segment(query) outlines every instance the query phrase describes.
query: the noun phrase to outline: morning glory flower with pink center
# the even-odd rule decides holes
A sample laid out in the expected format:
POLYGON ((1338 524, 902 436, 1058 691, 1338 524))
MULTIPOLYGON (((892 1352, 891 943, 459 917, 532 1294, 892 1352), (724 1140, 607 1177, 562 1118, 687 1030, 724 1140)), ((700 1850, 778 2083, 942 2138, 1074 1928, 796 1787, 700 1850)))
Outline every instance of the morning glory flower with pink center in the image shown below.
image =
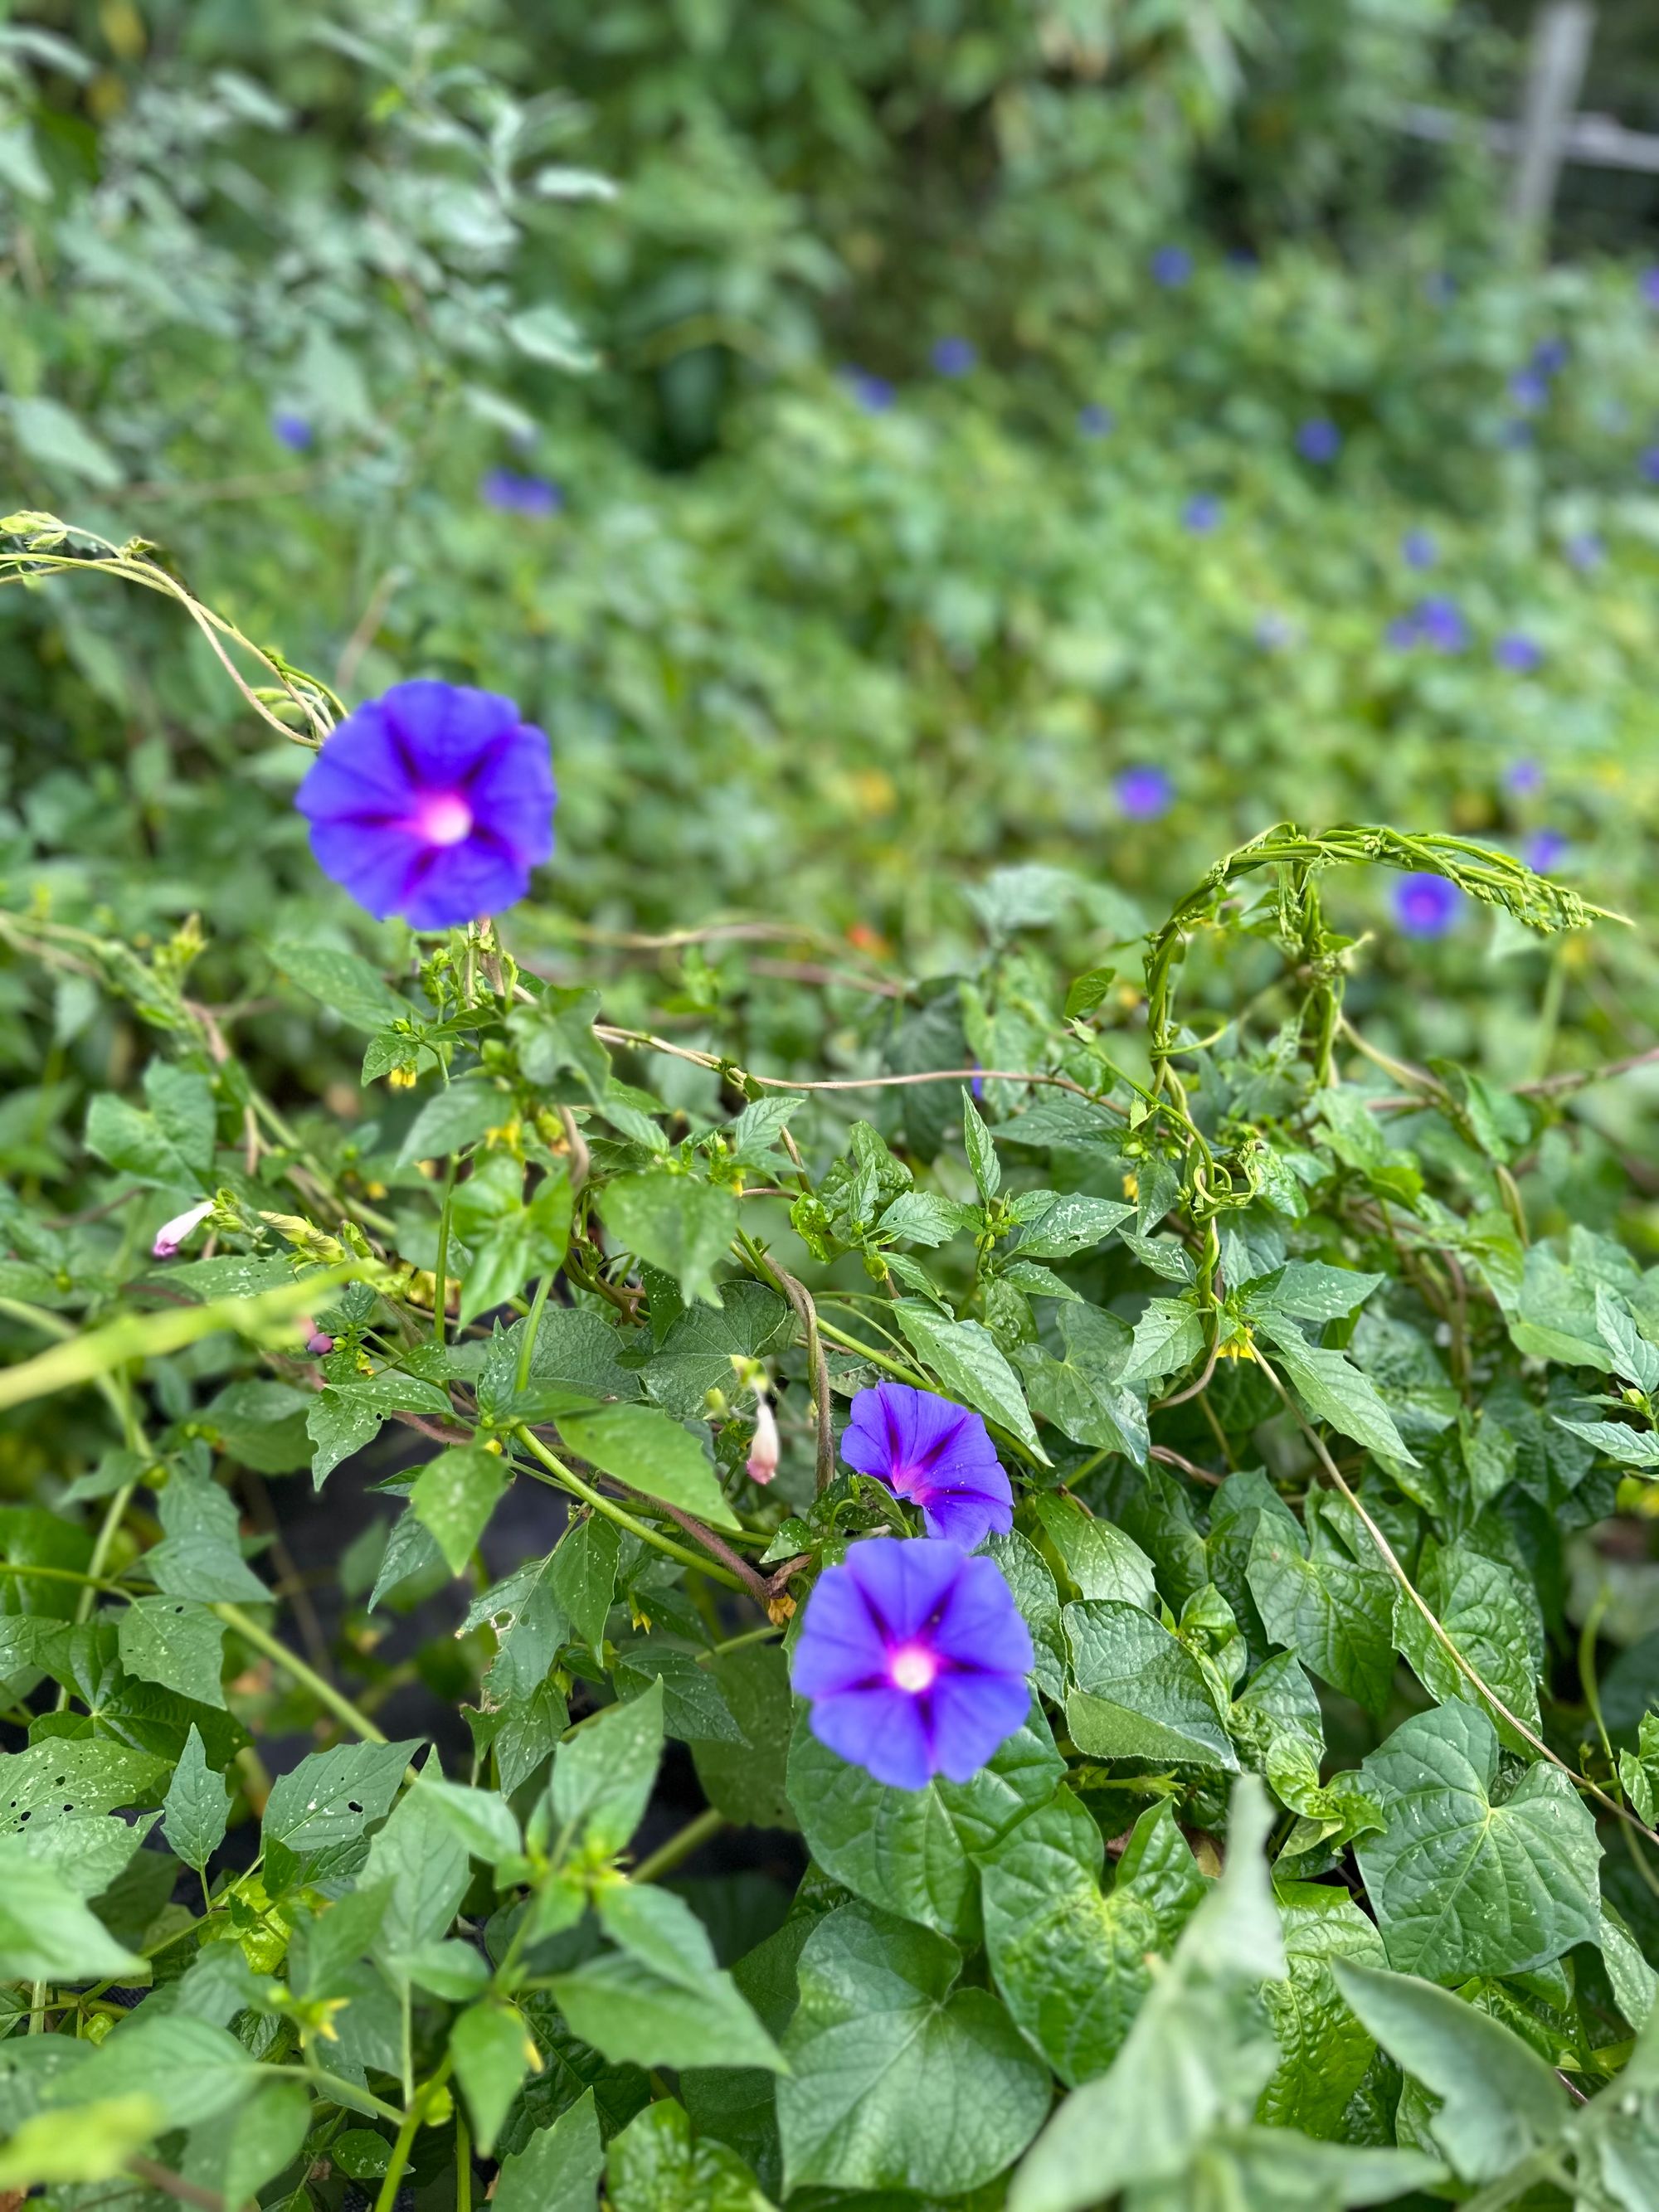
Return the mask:
POLYGON ((1166 771, 1154 766, 1139 765, 1126 769, 1114 781, 1114 795, 1121 811, 1132 820, 1152 820, 1167 811, 1176 796, 1174 782, 1166 771))
POLYGON ((1527 866, 1539 874, 1547 874, 1557 865, 1565 853, 1568 840, 1559 830, 1547 827, 1535 831, 1525 841, 1521 854, 1527 866))
POLYGON ((1535 672, 1542 664, 1543 652, 1537 641, 1524 633, 1516 632, 1507 634, 1498 639, 1494 647, 1494 657, 1498 665, 1510 672, 1524 675, 1535 672))
POLYGON ((1421 938, 1437 938, 1448 933, 1456 920, 1462 896, 1456 886, 1445 878, 1433 872, 1419 872, 1405 874, 1394 888, 1393 906, 1396 923, 1406 934, 1421 938))
POLYGON ((1168 245, 1158 248, 1151 258, 1150 269, 1155 283, 1166 289, 1180 289, 1189 282, 1194 271, 1193 255, 1184 246, 1168 245))
POLYGON ((165 1223, 156 1232, 151 1248, 152 1256, 157 1260, 174 1257, 181 1246, 213 1209, 213 1200, 200 1202, 165 1223))
POLYGON ((967 1557, 955 1544, 939 1540, 878 1538, 854 1544, 842 1564, 825 1570, 811 1593, 791 1662, 793 1687, 810 1703, 809 1726, 819 1742, 889 1787, 919 1790, 936 1774, 958 1783, 969 1781, 1026 1719, 1030 1708, 1029 1673, 1035 1661, 1030 1637, 1002 1574, 991 1559, 967 1557))
POLYGON ((1340 453, 1342 441, 1340 430, 1334 422, 1324 417, 1314 417, 1303 422, 1296 432, 1296 447, 1302 458, 1314 464, 1325 465, 1334 462, 1340 453))
POLYGON ((423 678, 402 684, 356 709, 329 737, 300 787, 295 804, 310 822, 312 849, 319 866, 377 919, 396 915, 417 929, 443 929, 495 914, 526 896, 532 871, 552 852, 556 791, 545 733, 524 721, 512 700, 482 690, 423 678))
POLYGON ((1006 1534, 1012 1526, 1012 1488, 980 1415, 938 1396, 900 1383, 885 1381, 856 1394, 841 1445, 842 1457, 853 1468, 886 1485, 896 1496, 921 1508, 927 1535, 948 1540, 970 1552, 990 1534, 1006 1534))
POLYGON ((314 432, 308 419, 295 410, 278 408, 270 416, 270 425, 273 434, 281 444, 294 452, 307 451, 313 443, 314 432))
POLYGON ((1222 503, 1217 494, 1199 493, 1188 500, 1182 511, 1182 523, 1188 530, 1196 534, 1208 534, 1218 526, 1222 514, 1222 503))
POLYGON ((941 375, 955 378, 969 374, 976 364, 978 358, 977 349, 969 339, 960 337, 946 337, 933 345, 931 356, 933 368, 941 375))

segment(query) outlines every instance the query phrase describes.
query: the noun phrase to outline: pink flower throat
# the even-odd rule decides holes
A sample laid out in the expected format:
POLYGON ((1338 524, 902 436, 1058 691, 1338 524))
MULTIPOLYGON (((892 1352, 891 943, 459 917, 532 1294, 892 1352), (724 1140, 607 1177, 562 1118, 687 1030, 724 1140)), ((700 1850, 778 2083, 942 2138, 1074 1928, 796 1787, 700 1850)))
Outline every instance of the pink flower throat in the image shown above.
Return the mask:
POLYGON ((889 1676, 896 1687, 912 1695, 919 1695, 933 1686, 939 1670, 937 1656, 924 1644, 911 1643, 895 1647, 889 1657, 889 1676))
POLYGON ((415 820, 415 829, 422 840, 431 845, 445 848, 459 844, 471 835, 473 826, 473 812, 465 798, 455 793, 434 793, 422 797, 415 820))

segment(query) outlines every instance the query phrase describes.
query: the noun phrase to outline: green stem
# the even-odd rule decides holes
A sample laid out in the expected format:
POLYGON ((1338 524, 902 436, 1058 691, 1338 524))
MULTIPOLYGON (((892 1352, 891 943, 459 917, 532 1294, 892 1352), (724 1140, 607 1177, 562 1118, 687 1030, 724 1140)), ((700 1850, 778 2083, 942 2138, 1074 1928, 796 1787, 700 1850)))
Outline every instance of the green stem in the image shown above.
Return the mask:
POLYGON ((708 1650, 696 1655, 697 1664, 706 1664, 727 1653, 763 1642, 781 1635, 783 1626, 768 1622, 734 1637, 716 1643, 708 1650))
POLYGON ((727 1824, 724 1815, 711 1807, 693 1820, 636 1866, 630 1879, 637 1882, 654 1881, 676 1869, 727 1824))
POLYGON ((553 1484, 580 1498, 604 1516, 667 1556, 738 1591, 745 1591, 745 1585, 726 1568, 706 1555, 695 1553, 642 1522, 575 1474, 544 1446, 529 1428, 520 1423, 512 1433, 546 1468, 553 1484))
POLYGON ((462 2106, 458 2100, 455 2113, 456 2212, 471 2212, 472 2195, 472 2179, 471 2142, 462 2106))
POLYGON ((237 1606, 220 1601, 210 1608, 244 1640, 278 1666, 354 1733, 365 1741, 382 1744, 388 1741, 385 1734, 340 1692, 293 1653, 275 1637, 237 1606))
POLYGON ((404 2114, 392 2150, 388 2166, 375 2201, 374 2212, 392 2212, 413 2146, 414 2140, 431 2099, 447 2079, 452 2062, 447 2055, 438 2069, 412 2099, 404 2114))
POLYGON ((451 1224, 451 1212, 458 1162, 452 1154, 447 1166, 441 1203, 434 1270, 434 1340, 440 1347, 445 1343, 445 1317, 447 1286, 447 1263, 451 1224))
POLYGON ((317 2067, 272 2064, 259 2069, 265 2074, 294 2077, 309 2081, 323 2100, 345 2110, 374 2116, 400 2124, 404 2116, 398 2107, 378 2098, 370 2092, 317 2067))

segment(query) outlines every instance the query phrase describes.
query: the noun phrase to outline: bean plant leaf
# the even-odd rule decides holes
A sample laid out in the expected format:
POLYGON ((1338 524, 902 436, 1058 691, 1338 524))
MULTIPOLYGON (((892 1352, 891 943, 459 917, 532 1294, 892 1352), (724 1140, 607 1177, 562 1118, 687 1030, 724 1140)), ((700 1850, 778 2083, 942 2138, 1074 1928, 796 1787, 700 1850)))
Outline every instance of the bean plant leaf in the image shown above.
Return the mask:
POLYGON ((807 2185, 957 2196, 986 2184, 1019 2155, 1042 2120, 1050 2099, 1047 2073, 1000 2004, 982 1989, 957 1989, 961 1956, 944 1937, 857 1901, 830 1914, 809 1936, 799 1965, 799 2003, 783 2045, 789 2069, 776 2094, 787 2190, 807 2185))
POLYGON ((1362 1784, 1381 1808, 1384 1826, 1357 1845, 1358 1860, 1392 1968, 1436 1981, 1528 1972, 1561 1957, 1577 1943, 1597 1942, 1600 1924, 1599 1844, 1593 1817, 1564 1774, 1542 1761, 1528 1768, 1511 1790, 1495 1798, 1500 1751, 1494 1725, 1482 1711, 1455 1701, 1406 1721, 1361 1766, 1362 1784))

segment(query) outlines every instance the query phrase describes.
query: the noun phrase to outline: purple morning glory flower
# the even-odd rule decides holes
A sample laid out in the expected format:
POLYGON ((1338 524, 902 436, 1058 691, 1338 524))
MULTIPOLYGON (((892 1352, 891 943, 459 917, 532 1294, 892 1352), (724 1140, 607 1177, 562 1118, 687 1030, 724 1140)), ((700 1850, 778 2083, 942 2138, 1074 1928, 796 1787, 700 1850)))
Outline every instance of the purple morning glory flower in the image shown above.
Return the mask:
POLYGON ((1421 601, 1413 613, 1419 641, 1443 653, 1455 653, 1465 651, 1468 642, 1468 625, 1455 602, 1443 597, 1431 597, 1421 601))
POLYGON ((1659 444, 1646 448, 1640 456, 1638 465, 1643 477, 1648 483, 1659 483, 1659 444))
POLYGON ((1407 873, 1398 882, 1392 895, 1395 921, 1406 934, 1426 939, 1439 937, 1450 929, 1455 921, 1462 895, 1451 881, 1436 873, 1424 872, 1407 873))
POLYGON ((1324 465, 1334 460, 1341 449, 1341 434, 1336 424, 1327 417, 1314 417, 1300 423, 1296 434, 1296 447, 1302 458, 1312 463, 1324 465))
POLYGON ((1525 674, 1534 673, 1542 664, 1543 652, 1537 641, 1522 632, 1508 633, 1498 639, 1494 647, 1494 658, 1499 666, 1512 673, 1525 674))
POLYGON ((1659 308, 1659 265, 1654 265, 1644 270, 1639 281, 1641 294, 1646 304, 1659 308))
POLYGON ((866 412, 878 414, 888 411, 895 404, 896 390, 890 380, 850 364, 842 369, 842 374, 855 403, 866 412))
POLYGON ((1566 849, 1568 841, 1562 832, 1545 827, 1532 834, 1523 843, 1522 856, 1529 868, 1540 874, 1548 873, 1561 859, 1566 849))
POLYGON ((1540 341, 1534 347, 1532 356, 1532 365, 1547 377, 1552 377, 1560 373, 1565 367, 1570 358, 1570 346, 1565 337, 1553 337, 1540 341))
POLYGON ((1506 789, 1514 795, 1525 796, 1537 793, 1543 787, 1544 775, 1540 764, 1532 758, 1522 758, 1511 763, 1505 773, 1504 780, 1506 789))
POLYGON ((1218 495, 1206 492, 1195 495, 1188 501, 1182 511, 1182 523, 1188 531, 1197 534, 1208 534, 1218 526, 1222 514, 1222 505, 1218 495))
POLYGON ((1151 258, 1150 270, 1155 282, 1166 289, 1180 289, 1189 282, 1194 271, 1193 256, 1187 248, 1176 245, 1166 245, 1157 249, 1151 258))
POLYGON ((943 376, 956 378, 969 374, 975 366, 978 359, 977 349, 970 340, 958 336, 942 338, 933 347, 931 358, 935 370, 943 376))
POLYGON ((1116 418, 1112 410, 1098 403, 1088 403, 1079 409, 1077 424, 1083 434, 1091 438, 1103 438, 1110 434, 1115 427, 1116 418))
POLYGON ((312 849, 319 866, 377 919, 396 915, 417 929, 442 929, 496 913, 526 896, 532 870, 551 854, 556 792, 545 734, 521 720, 515 703, 495 694, 432 679, 403 683, 356 709, 330 736, 301 784, 295 804, 310 822, 312 849))
POLYGON ((278 408, 270 418, 272 433, 281 445, 296 453, 307 451, 313 444, 314 435, 313 426, 307 418, 295 410, 278 408))
POLYGON ((1567 539, 1565 549, 1567 559, 1573 567, 1582 572, 1592 569, 1599 566, 1605 557, 1605 545, 1600 536, 1594 532, 1582 532, 1575 533, 1567 539))
POLYGON ((483 501, 500 511, 540 518, 556 513, 563 505, 563 495, 559 487, 546 477, 497 466, 488 471, 479 481, 478 492, 483 501))
POLYGON ((1544 406, 1549 398, 1549 386, 1547 376, 1536 368, 1527 368, 1512 376, 1509 386, 1510 395, 1516 406, 1530 412, 1544 406))
POLYGON ((1024 1721, 1030 1707, 1027 1676, 1035 1661, 1030 1634, 998 1566, 988 1558, 968 1558, 954 1543, 878 1538, 853 1545, 843 1564, 825 1570, 811 1593, 791 1663, 793 1686, 811 1703, 810 1728, 819 1742, 889 1787, 919 1790, 937 1773, 957 1783, 969 1781, 1024 1721))
POLYGON ((1407 565, 1414 570, 1422 571, 1434 566, 1438 557, 1437 540, 1425 529, 1414 528, 1406 532, 1401 541, 1401 555, 1407 565))
POLYGON ((1005 1534, 1012 1528, 1012 1490, 981 1416, 939 1396, 885 1380, 855 1395, 841 1446, 842 1457, 854 1468, 884 1483, 897 1496, 921 1508, 927 1533, 971 1551, 989 1534, 1005 1534))
POLYGON ((1175 785, 1165 770, 1149 765, 1136 765, 1123 771, 1115 781, 1113 790, 1120 808, 1132 820, 1152 820, 1164 814, 1174 802, 1175 785))

